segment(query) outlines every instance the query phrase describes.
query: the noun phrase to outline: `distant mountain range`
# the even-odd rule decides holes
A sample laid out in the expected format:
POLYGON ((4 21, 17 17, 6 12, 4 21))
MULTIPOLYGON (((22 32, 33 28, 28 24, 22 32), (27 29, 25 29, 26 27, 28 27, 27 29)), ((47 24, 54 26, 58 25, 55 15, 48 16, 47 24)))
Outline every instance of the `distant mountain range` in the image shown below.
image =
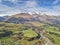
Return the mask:
POLYGON ((3 21, 4 21, 4 17, 0 17, 0 22, 3 21))
POLYGON ((21 14, 11 15, 13 16, 8 16, 0 17, 0 23, 2 21, 12 23, 20 23, 31 22, 35 22, 33 21, 44 23, 51 23, 56 24, 60 24, 60 16, 52 16, 44 14, 44 15, 33 13, 35 14, 23 13, 19 13, 21 14))

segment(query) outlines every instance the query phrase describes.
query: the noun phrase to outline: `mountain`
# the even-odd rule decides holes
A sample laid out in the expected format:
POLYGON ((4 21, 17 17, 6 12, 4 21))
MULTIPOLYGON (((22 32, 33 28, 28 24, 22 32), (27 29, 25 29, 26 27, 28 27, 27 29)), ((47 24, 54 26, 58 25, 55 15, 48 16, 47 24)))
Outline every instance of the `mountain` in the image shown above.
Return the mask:
POLYGON ((56 16, 44 15, 39 15, 38 17, 41 22, 49 23, 60 24, 60 16, 56 16))
POLYGON ((49 15, 45 14, 41 15, 42 14, 33 14, 33 15, 35 18, 36 19, 40 22, 45 23, 49 23, 56 24, 60 24, 60 16, 49 15))
POLYGON ((3 18, 9 18, 11 16, 6 15, 8 16, 3 16, 3 18))
POLYGON ((4 19, 3 17, 0 17, 0 22, 5 20, 4 19))
POLYGON ((35 21, 36 22, 47 23, 60 24, 60 16, 52 16, 44 14, 44 15, 34 13, 34 14, 25 13, 21 13, 19 14, 13 15, 8 18, 6 18, 5 22, 14 23, 21 23, 30 22, 34 22, 35 21))
POLYGON ((29 22, 30 21, 34 21, 32 20, 33 18, 30 14, 26 13, 19 13, 21 14, 17 14, 12 16, 8 18, 9 19, 5 21, 7 22, 18 23, 29 22))

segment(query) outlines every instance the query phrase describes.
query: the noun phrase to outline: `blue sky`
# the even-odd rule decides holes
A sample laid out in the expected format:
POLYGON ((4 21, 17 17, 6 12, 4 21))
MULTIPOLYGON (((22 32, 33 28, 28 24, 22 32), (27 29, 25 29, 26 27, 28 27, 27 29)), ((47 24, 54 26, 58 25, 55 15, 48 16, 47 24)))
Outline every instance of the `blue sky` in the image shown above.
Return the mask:
POLYGON ((2 15, 6 16, 4 15, 10 15, 19 13, 24 12, 41 12, 46 13, 51 15, 55 15, 56 13, 56 15, 60 15, 60 0, 0 0, 0 16, 4 16, 2 15))

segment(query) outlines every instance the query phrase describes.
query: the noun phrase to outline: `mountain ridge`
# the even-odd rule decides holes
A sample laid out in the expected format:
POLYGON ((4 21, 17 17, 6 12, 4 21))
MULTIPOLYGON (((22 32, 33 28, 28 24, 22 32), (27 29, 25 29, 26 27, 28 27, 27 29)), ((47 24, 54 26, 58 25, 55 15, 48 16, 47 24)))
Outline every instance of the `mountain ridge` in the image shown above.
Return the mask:
MULTIPOLYGON (((35 13, 34 14, 24 13, 19 13, 21 14, 17 14, 10 16, 5 17, 5 22, 14 23, 23 23, 28 22, 32 22, 36 21, 36 22, 49 23, 60 24, 60 16, 53 16, 45 14, 43 15, 35 13), (6 21, 6 19, 7 19, 7 20, 6 21)), ((3 16, 3 18, 4 18, 4 17, 3 16)))

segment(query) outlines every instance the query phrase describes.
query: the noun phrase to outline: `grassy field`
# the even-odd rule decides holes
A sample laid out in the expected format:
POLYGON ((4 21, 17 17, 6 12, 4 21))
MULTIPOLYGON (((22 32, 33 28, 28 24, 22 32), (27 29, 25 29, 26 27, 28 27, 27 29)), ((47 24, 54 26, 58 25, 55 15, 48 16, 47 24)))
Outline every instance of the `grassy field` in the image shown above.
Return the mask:
MULTIPOLYGON (((60 45, 60 36, 59 35, 60 35, 60 31, 59 31, 59 28, 53 26, 50 26, 51 25, 43 26, 47 24, 42 24, 37 22, 38 23, 34 22, 32 23, 31 21, 30 23, 24 23, 24 24, 13 24, 13 23, 0 23, 0 35, 4 35, 4 36, 0 37, 0 41, 4 43, 5 42, 5 43, 8 43, 7 45, 9 44, 9 45, 12 45, 11 43, 13 43, 17 45, 20 43, 20 45, 37 45, 37 44, 40 44, 41 42, 39 42, 39 39, 35 39, 35 37, 37 37, 39 35, 36 32, 38 32, 42 30, 41 28, 43 28, 44 30, 47 31, 49 34, 45 34, 46 37, 49 38, 51 42, 54 42, 56 44, 60 45), (34 40, 31 41, 28 41, 29 38, 31 39, 32 37, 34 37, 34 40), (23 35, 20 36, 21 33, 21 31, 23 35), (25 38, 28 37, 27 41, 25 38), (16 35, 16 37, 12 37, 16 35), (22 37, 22 39, 19 38, 22 37), (18 43, 18 44, 15 43, 18 43), (9 34, 9 33, 11 33, 9 34), (36 44, 36 43, 38 43, 36 44), (31 23, 31 24, 30 23, 31 23), (2 33, 3 32, 3 33, 2 33), (20 37, 19 37, 20 36, 20 37), (10 43, 10 44, 9 43, 10 43)), ((40 41, 42 41, 41 39, 40 41)))
POLYGON ((26 30, 22 31, 25 37, 29 37, 29 38, 38 36, 37 33, 33 32, 35 31, 29 30, 26 30))
POLYGON ((29 39, 33 37, 33 38, 39 35, 34 31, 30 29, 33 28, 32 25, 28 25, 24 23, 24 24, 13 24, 13 23, 0 23, 0 30, 1 32, 0 32, 0 35, 3 35, 0 37, 0 43, 3 43, 7 45, 37 45, 35 44, 38 41, 38 39, 34 39, 34 40, 28 41, 28 39, 25 39, 27 36, 29 39), (22 32, 23 35, 20 36, 20 32, 22 32), (20 37, 22 37, 21 39, 20 37), (9 34, 9 33, 11 33, 9 34), (3 33, 2 33, 3 32, 3 33), (16 36, 15 36, 16 35, 16 36), (20 36, 20 37, 19 36, 20 36), (17 43, 17 44, 16 44, 17 43))
POLYGON ((47 37, 52 41, 58 45, 60 45, 60 36, 57 35, 60 35, 60 32, 58 28, 53 26, 48 26, 44 28, 46 29, 45 30, 48 32, 51 32, 49 34, 45 34, 46 38, 47 37))

